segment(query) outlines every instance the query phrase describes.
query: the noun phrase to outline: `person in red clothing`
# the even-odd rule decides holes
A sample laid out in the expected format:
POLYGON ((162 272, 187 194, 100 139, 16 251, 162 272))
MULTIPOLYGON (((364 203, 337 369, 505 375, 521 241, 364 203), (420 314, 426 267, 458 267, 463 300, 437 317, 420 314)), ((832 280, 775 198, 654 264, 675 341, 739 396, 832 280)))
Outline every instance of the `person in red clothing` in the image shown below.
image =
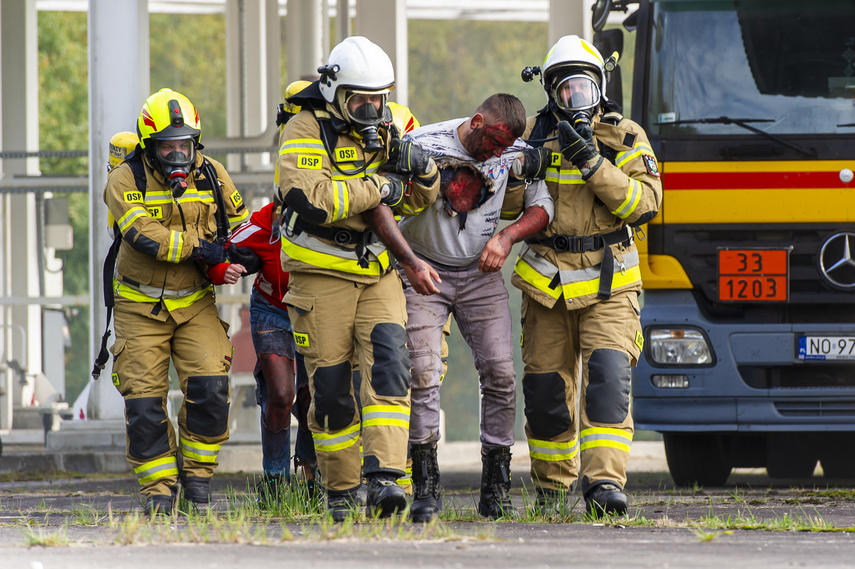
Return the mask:
MULTIPOLYGON (((233 253, 232 258, 243 262, 218 264, 209 270, 209 276, 215 284, 233 284, 243 275, 257 272, 250 299, 250 324, 257 362, 254 372, 257 385, 257 402, 261 409, 262 458, 263 475, 256 488, 258 505, 264 508, 281 499, 283 489, 290 480, 290 417, 297 390, 295 378, 295 350, 287 309, 281 300, 288 290, 288 273, 281 271, 278 215, 279 207, 277 202, 271 202, 251 216, 250 220, 235 230, 230 239, 229 251, 233 253)), ((304 465, 304 477, 309 485, 309 496, 314 495, 314 449, 311 435, 305 423, 308 399, 302 407, 298 396, 297 414, 300 425, 295 452, 297 461, 304 465)))

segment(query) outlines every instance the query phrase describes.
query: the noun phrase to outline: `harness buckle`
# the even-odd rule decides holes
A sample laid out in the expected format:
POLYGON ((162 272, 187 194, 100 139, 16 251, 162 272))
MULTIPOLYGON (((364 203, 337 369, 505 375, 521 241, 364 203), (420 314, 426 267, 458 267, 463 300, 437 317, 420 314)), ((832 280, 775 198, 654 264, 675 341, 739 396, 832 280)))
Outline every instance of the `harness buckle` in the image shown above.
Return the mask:
POLYGON ((347 245, 351 243, 351 235, 349 231, 345 229, 339 229, 334 235, 334 239, 335 243, 341 246, 347 245))
POLYGON ((568 251, 570 246, 569 238, 565 235, 555 235, 552 239, 552 246, 554 250, 561 252, 568 251))

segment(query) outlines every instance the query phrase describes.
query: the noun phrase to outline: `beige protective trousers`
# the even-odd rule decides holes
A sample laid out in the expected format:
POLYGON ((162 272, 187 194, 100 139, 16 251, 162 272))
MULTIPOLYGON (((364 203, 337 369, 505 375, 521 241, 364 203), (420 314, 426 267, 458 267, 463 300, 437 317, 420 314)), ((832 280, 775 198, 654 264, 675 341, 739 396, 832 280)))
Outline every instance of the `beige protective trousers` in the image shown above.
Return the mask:
POLYGON ((571 490, 579 478, 583 493, 598 482, 611 481, 623 488, 626 482, 626 469, 634 428, 629 408, 630 384, 630 368, 635 365, 640 351, 640 328, 637 292, 620 293, 582 309, 567 310, 561 297, 553 308, 546 308, 523 293, 522 304, 522 355, 525 365, 522 383, 525 401, 526 431, 530 452, 532 477, 538 487, 554 490, 571 490), (578 398, 579 413, 577 418, 577 384, 581 369, 581 382, 578 398), (577 462, 581 455, 581 472, 577 462))
POLYGON ((227 335, 227 324, 220 320, 215 304, 211 303, 187 321, 179 324, 164 310, 158 314, 166 320, 156 320, 143 314, 126 301, 116 301, 114 322, 116 340, 112 348, 114 358, 112 380, 125 400, 127 447, 127 460, 134 469, 143 495, 169 495, 179 477, 177 454, 180 447, 183 475, 191 477, 210 478, 216 466, 220 446, 229 439, 228 420, 230 397, 228 375, 233 350, 227 335), (167 414, 168 376, 170 357, 176 369, 184 399, 178 414, 178 442, 167 414))
POLYGON ((364 475, 384 472, 400 477, 404 475, 407 453, 410 407, 410 364, 406 341, 406 306, 400 279, 395 271, 385 274, 374 284, 359 283, 323 274, 292 272, 286 298, 297 350, 304 358, 312 400, 308 412, 308 426, 312 433, 325 488, 334 491, 353 490, 361 484, 359 437, 362 432, 364 475), (362 408, 362 423, 352 383, 352 361, 357 361, 361 376, 360 397, 362 408))

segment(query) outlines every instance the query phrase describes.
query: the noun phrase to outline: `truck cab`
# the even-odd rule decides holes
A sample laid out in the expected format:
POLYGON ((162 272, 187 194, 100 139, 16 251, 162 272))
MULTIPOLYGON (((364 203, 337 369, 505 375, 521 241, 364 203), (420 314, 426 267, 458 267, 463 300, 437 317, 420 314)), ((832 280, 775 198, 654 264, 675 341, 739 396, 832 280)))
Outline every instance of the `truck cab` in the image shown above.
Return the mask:
POLYGON ((635 44, 630 103, 623 111, 644 127, 659 162, 664 191, 663 206, 658 216, 636 233, 644 285, 642 314, 644 350, 631 379, 635 428, 662 432, 671 476, 680 485, 724 485, 733 467, 765 467, 772 478, 812 477, 818 460, 826 477, 855 477, 855 272, 855 1, 814 2, 783 0, 646 0, 627 2, 600 0, 594 7, 595 44, 605 55, 632 35, 635 44), (609 11, 628 13, 619 29, 603 29, 609 11))

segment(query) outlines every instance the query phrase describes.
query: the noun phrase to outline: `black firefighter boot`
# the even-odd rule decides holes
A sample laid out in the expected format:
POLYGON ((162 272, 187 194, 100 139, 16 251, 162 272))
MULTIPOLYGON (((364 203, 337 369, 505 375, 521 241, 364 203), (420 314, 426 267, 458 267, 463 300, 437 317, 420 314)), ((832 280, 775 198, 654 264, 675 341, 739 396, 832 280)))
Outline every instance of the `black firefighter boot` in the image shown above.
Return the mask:
POLYGON ((515 511, 510 496, 511 475, 510 468, 511 456, 510 447, 501 447, 488 449, 482 447, 482 473, 480 501, 478 507, 479 515, 493 519, 504 517, 514 517, 515 511))
POLYGON ((376 515, 381 518, 386 518, 396 513, 405 510, 407 503, 407 497, 405 491, 396 482, 398 477, 394 474, 386 472, 376 472, 367 475, 368 482, 367 486, 366 515, 371 518, 376 515))
POLYGON ((435 519, 438 515, 441 502, 441 495, 439 486, 440 474, 438 464, 436 443, 427 443, 425 444, 414 444, 410 447, 412 462, 413 499, 410 511, 410 517, 413 523, 427 523, 435 519))
POLYGON ((586 511, 593 518, 599 518, 606 514, 611 515, 622 516, 626 514, 627 510, 627 496, 616 483, 607 480, 594 483, 584 494, 586 505, 586 511))

